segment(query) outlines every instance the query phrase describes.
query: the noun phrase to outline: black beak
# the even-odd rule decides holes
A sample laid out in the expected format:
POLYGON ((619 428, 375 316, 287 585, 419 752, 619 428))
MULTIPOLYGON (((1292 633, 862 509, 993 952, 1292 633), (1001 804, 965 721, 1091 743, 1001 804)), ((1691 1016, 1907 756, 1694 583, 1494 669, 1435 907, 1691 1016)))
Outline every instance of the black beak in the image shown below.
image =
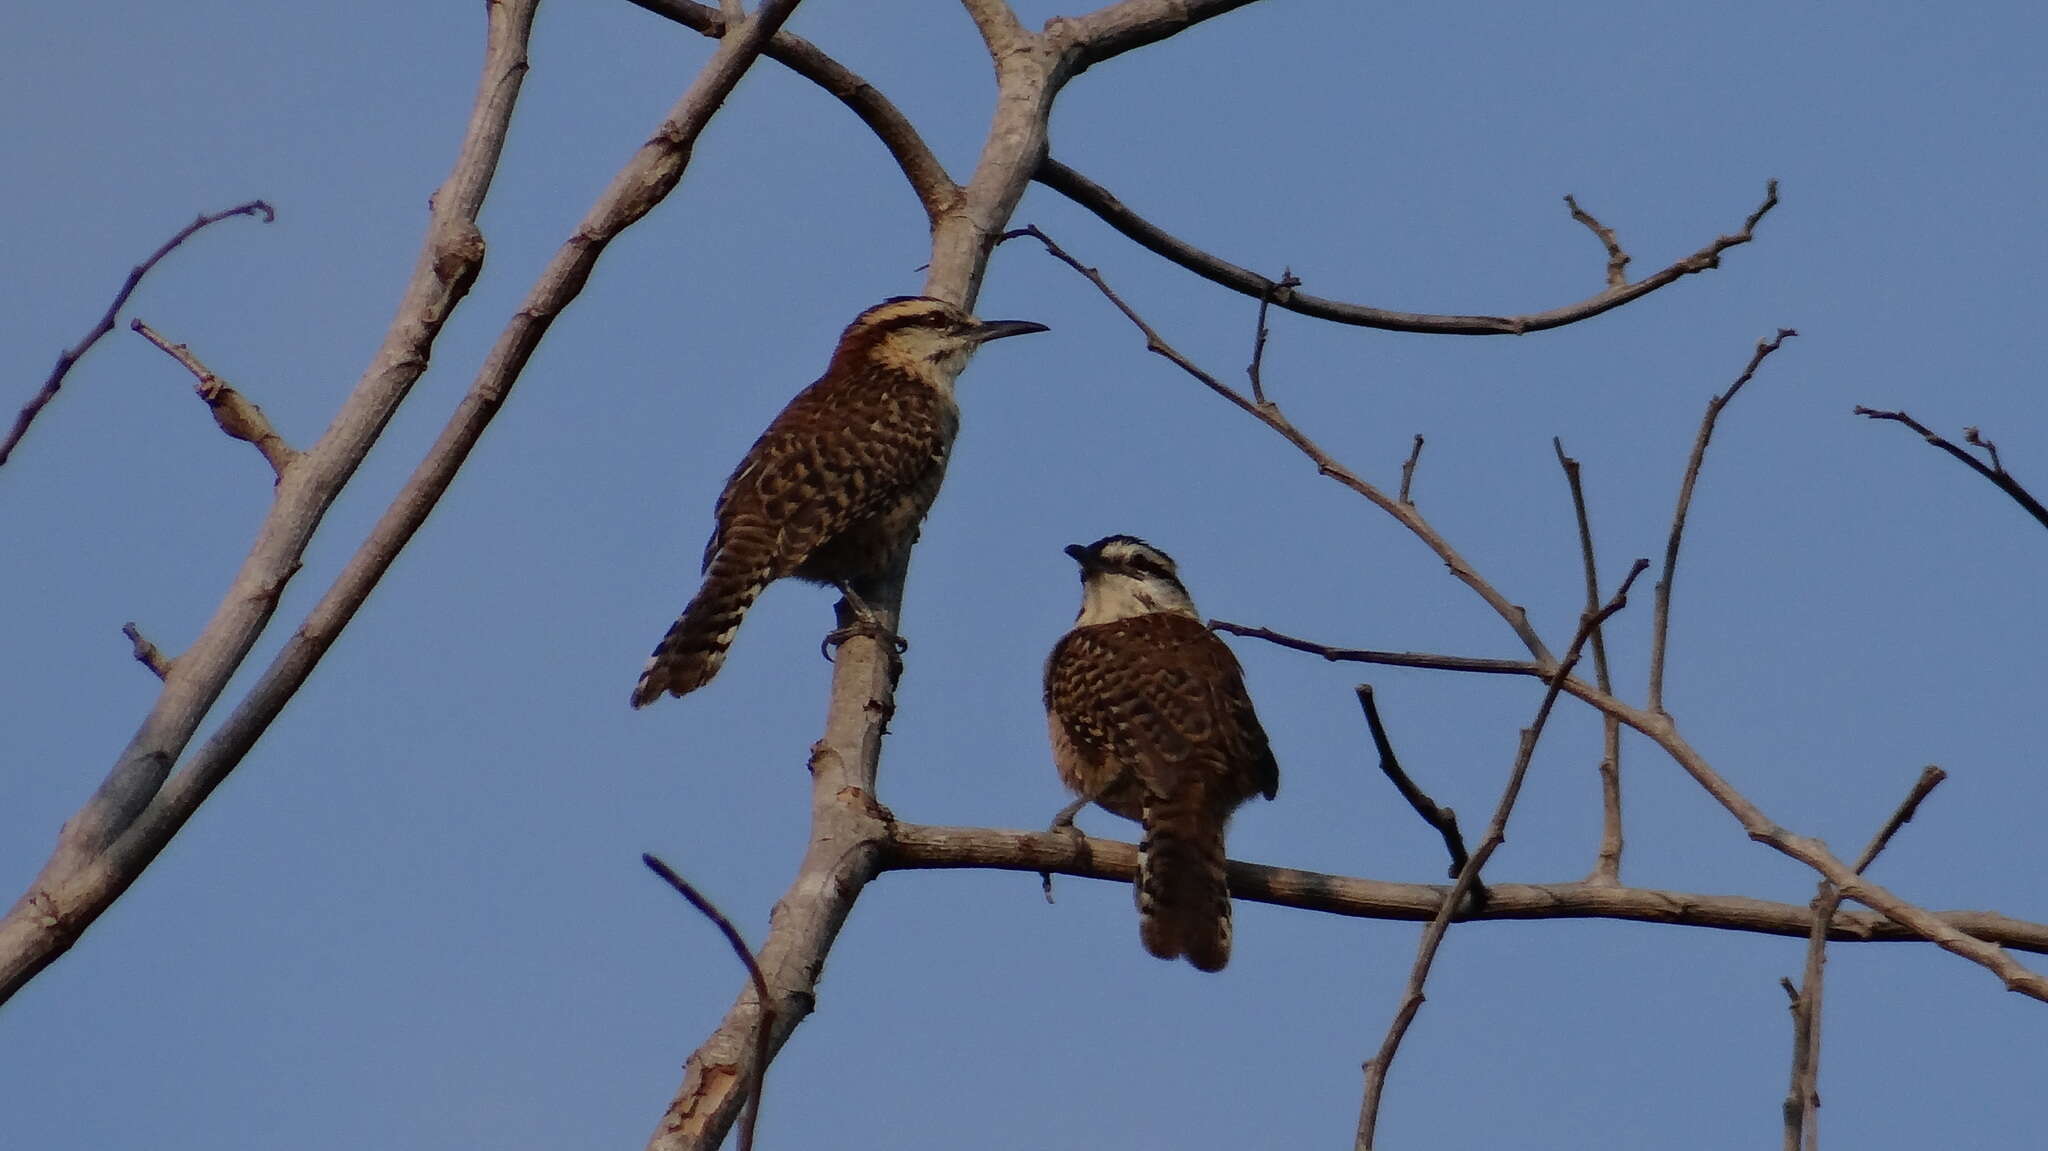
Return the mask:
POLYGON ((1067 555, 1080 565, 1084 571, 1094 570, 1098 566, 1096 555, 1086 546, 1077 544, 1067 545, 1064 550, 1067 555))
POLYGON ((977 344, 1013 336, 1048 331, 1048 326, 1037 322, 1022 320, 994 320, 980 322, 966 334, 977 344))

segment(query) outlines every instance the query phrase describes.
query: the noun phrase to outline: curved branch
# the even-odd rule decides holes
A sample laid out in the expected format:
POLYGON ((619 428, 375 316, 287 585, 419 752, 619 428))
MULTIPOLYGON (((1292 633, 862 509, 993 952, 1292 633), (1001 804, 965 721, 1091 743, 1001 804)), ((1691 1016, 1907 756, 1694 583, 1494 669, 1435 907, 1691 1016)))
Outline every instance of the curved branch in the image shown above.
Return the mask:
POLYGON ((1720 236, 1702 248, 1637 282, 1613 287, 1578 303, 1521 316, 1439 315, 1394 311, 1322 298, 1294 290, 1184 242, 1142 217, 1102 186, 1048 156, 1033 179, 1092 212, 1117 231, 1156 254, 1216 284, 1303 315, 1344 324, 1384 330, 1451 335, 1518 335, 1572 324, 1620 307, 1689 275, 1719 267, 1721 252, 1752 241, 1754 228, 1777 203, 1777 181, 1768 182, 1766 198, 1736 233, 1720 236))
POLYGON ((1076 73, 1106 60, 1170 37, 1195 24, 1249 5, 1255 0, 1124 0, 1078 18, 1055 18, 1047 24, 1047 35, 1062 38, 1079 47, 1076 73))
MULTIPOLYGON (((787 31, 777 30, 762 53, 835 96, 870 128, 899 166, 932 221, 955 202, 960 190, 906 116, 874 86, 808 41, 787 31)), ((635 5, 712 38, 724 37, 727 23, 720 10, 689 0, 628 0, 635 5)))
MULTIPOLYGON (((1683 892, 1580 882, 1550 884, 1493 883, 1484 906, 1463 906, 1454 918, 1459 921, 1601 919, 1724 930, 1794 938, 1806 938, 1813 922, 1810 907, 1739 896, 1683 892)), ((1137 849, 1134 844, 1054 832, 896 823, 885 846, 882 867, 887 870, 986 869, 1032 874, 1048 871, 1073 877, 1128 883, 1136 877, 1137 849)), ((1438 910, 1450 885, 1401 883, 1232 861, 1227 866, 1232 898, 1297 909, 1365 919, 1427 923, 1438 910)), ((1990 912, 1957 910, 1933 913, 1945 924, 1978 939, 2022 952, 2048 954, 2048 926, 1990 912)), ((1877 913, 1839 912, 1830 924, 1829 939, 1841 942, 1921 942, 1923 937, 1877 913)))
POLYGON ((71 369, 95 343, 113 329, 120 312, 148 272, 168 254, 197 232, 217 222, 240 215, 261 216, 265 223, 275 222, 275 210, 263 200, 253 200, 216 213, 202 214, 171 237, 142 262, 132 268, 108 307, 94 326, 80 341, 62 352, 40 389, 18 412, 14 426, 4 442, 0 442, 0 465, 4 465, 39 413, 57 394, 71 369))
POLYGON ((1965 429, 1968 442, 1985 448, 1992 459, 1991 465, 1985 464, 1903 411, 1878 410, 1859 405, 1853 409, 1853 413, 1875 420, 1901 423, 1921 435, 1925 441, 1963 463, 2002 490, 2042 525, 2048 528, 2048 509, 2004 469, 1989 441, 1983 439, 1976 428, 1965 429))

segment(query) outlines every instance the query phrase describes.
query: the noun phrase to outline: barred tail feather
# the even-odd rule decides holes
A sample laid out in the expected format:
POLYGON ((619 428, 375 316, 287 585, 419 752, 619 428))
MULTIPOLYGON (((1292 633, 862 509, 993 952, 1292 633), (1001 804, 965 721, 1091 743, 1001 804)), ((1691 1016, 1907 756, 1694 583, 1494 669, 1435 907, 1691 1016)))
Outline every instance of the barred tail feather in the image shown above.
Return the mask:
POLYGON ((733 562, 729 552, 714 557, 698 592, 655 648, 632 693, 630 703, 636 710, 666 694, 681 696, 708 683, 717 673, 744 615, 772 579, 767 571, 733 562))
POLYGON ((1200 787, 1172 797, 1146 796, 1143 807, 1143 828, 1136 890, 1141 940, 1148 951, 1162 960, 1184 957, 1199 970, 1212 973, 1226 967, 1232 946, 1231 907, 1226 881, 1223 822, 1212 813, 1200 787))

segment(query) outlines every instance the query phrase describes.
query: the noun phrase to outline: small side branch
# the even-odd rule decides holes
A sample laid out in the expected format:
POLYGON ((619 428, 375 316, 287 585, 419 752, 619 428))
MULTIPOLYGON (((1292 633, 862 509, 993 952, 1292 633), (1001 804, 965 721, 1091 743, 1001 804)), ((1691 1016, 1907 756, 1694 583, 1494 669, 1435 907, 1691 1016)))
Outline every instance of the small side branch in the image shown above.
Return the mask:
POLYGON ((1460 335, 1516 335, 1566 326, 1622 306, 1687 276, 1718 267, 1724 251, 1752 241, 1756 225, 1778 204, 1776 180, 1768 182, 1766 197, 1735 233, 1720 236, 1698 250, 1637 282, 1617 285, 1578 303, 1520 316, 1443 315, 1402 312, 1322 298, 1291 289, 1282 292, 1274 281, 1180 240, 1131 209, 1107 189, 1048 156, 1034 175, 1034 180, 1072 200, 1139 245, 1209 281, 1254 298, 1271 297, 1274 304, 1289 311, 1337 323, 1383 330, 1460 335))
POLYGON ((132 268, 109 306, 91 330, 76 344, 62 352, 41 388, 20 410, 10 434, 0 445, 0 465, 4 465, 38 414, 55 397, 72 367, 101 338, 112 330, 120 312, 147 273, 161 260, 197 232, 215 223, 237 216, 260 216, 266 224, 275 221, 275 210, 265 201, 253 200, 217 213, 203 214, 175 234, 141 263, 132 268))
MULTIPOLYGON (((1780 980, 1789 996, 1795 1031, 1790 1084, 1784 1104, 1785 1151, 1817 1151, 1818 1077, 1826 942, 1842 896, 1834 884, 1822 879, 1812 902, 1812 918, 1802 982, 1797 988, 1788 980, 1780 980)), ((1925 767, 1909 793, 1852 866, 1856 875, 1866 871, 1900 828, 1914 817, 1920 804, 1947 776, 1940 767, 1925 767)))
POLYGON ((161 680, 167 679, 175 659, 164 656, 159 648, 141 634, 137 624, 131 621, 122 626, 122 634, 130 640, 133 657, 161 680))
MULTIPOLYGON (((1255 331, 1255 340, 1251 359, 1247 371, 1254 402, 1262 405, 1266 403, 1261 374, 1263 356, 1269 336, 1268 316, 1272 298, 1270 294, 1260 298, 1255 331)), ((1289 269, 1283 269, 1283 275, 1275 290, 1290 290, 1301 282, 1289 269)))
POLYGON ((1966 442, 1985 451, 1989 458, 1988 464, 1931 430, 1904 411, 1879 410, 1858 405, 1853 413, 1875 420, 1901 423, 1921 435, 1927 442, 1968 466, 2007 494, 2043 526, 2048 528, 2048 508, 2003 468, 1995 444, 1981 436, 1979 429, 1973 427, 1965 430, 1966 442))
POLYGON ((1688 462, 1668 536, 1662 573, 1656 588, 1648 695, 1649 711, 1663 713, 1663 690, 1671 592, 1682 535, 1697 479, 1719 414, 1753 376, 1764 360, 1781 346, 1784 340, 1797 334, 1794 329, 1779 329, 1774 338, 1760 341, 1742 373, 1727 389, 1710 400, 1688 462))
POLYGON ((204 365, 185 344, 171 342, 140 319, 134 319, 131 328, 183 365, 196 379, 195 391, 208 406, 217 425, 228 436, 254 445, 270 466, 276 479, 282 479, 286 470, 300 454, 288 445, 270 424, 259 406, 249 400, 204 365))
MULTIPOLYGON (((1620 723, 1613 715, 1603 715, 1603 750, 1598 772, 1601 783, 1603 814, 1601 840, 1589 882, 1618 883, 1623 844, 1619 766, 1620 752, 1620 723)), ((1595 611, 1599 604, 1596 556, 1582 482, 1580 462, 1564 453, 1560 438, 1553 437, 1553 448, 1567 480, 1577 523, 1586 596, 1586 611, 1595 611)), ((1611 676, 1604 640, 1604 629, 1597 629, 1592 633, 1591 644, 1597 684, 1603 693, 1612 694, 1611 676)))
MULTIPOLYGON (((1380 768, 1404 799, 1442 837, 1449 855, 1448 876, 1455 879, 1462 871, 1470 858, 1454 811, 1438 804, 1418 787, 1404 771, 1395 754, 1377 709, 1373 689, 1369 684, 1358 684, 1355 691, 1365 715, 1379 759, 1380 768)), ((1485 898, 1483 886, 1475 884, 1474 893, 1482 902, 1485 898)))
POLYGON ((1437 952, 1452 919, 1478 886, 1479 874, 1495 850, 1505 841, 1505 830, 1537 744, 1565 684, 1590 635, 1608 618, 1626 606, 1629 589, 1650 563, 1645 559, 1637 560, 1605 606, 1586 614, 1555 671, 1549 675, 1545 695, 1530 726, 1521 733, 1516 759, 1484 838, 1458 875, 1429 926, 1425 929, 1403 998, 1378 1052, 1364 1064, 1365 1088, 1355 1143, 1356 1151, 1371 1151, 1387 1073, 1406 1033, 1425 998, 1423 990, 1437 952))
POLYGON ((1425 442, 1424 436, 1418 432, 1413 438, 1411 450, 1400 471, 1401 479, 1397 497, 1399 502, 1412 508, 1414 504, 1411 491, 1413 480, 1425 442))
POLYGON ((1052 257, 1068 265, 1086 279, 1145 336, 1147 349, 1171 362, 1206 387, 1283 437, 1315 465, 1318 471, 1374 504, 1418 537, 1443 561, 1449 570, 1503 618, 1533 657, 1548 664, 1552 657, 1520 606, 1511 603, 1478 573, 1414 507, 1396 499, 1343 466, 1291 422, 1273 401, 1253 402, 1179 352, 1109 286, 1098 270, 1083 264, 1034 225, 1004 234, 1004 240, 1026 234, 1038 240, 1052 257))
POLYGON ((1586 226, 1602 242, 1608 257, 1606 268, 1606 281, 1610 289, 1622 288, 1627 284, 1626 269, 1631 260, 1622 247, 1614 230, 1606 226, 1589 213, 1583 210, 1572 195, 1568 194, 1563 197, 1573 219, 1586 226))
POLYGON ((661 859, 651 854, 642 853, 642 862, 684 897, 690 904, 714 923, 747 970, 756 991, 759 1018, 755 1033, 749 1079, 749 1102, 740 1124, 739 1151, 751 1151, 761 1106, 766 1069, 769 1059, 769 1039, 775 1016, 765 976, 752 950, 727 916, 661 859))

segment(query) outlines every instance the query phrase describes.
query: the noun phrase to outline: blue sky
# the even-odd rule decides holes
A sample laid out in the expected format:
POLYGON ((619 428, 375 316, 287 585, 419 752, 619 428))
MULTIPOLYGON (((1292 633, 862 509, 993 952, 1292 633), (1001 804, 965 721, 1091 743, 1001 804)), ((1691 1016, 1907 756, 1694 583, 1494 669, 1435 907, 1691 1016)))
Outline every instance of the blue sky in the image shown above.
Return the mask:
MULTIPOLYGON (((2047 536, 1995 490, 1900 429, 1852 418, 1853 404, 1906 408, 1943 432, 1980 425, 2020 476, 2048 488, 2048 405, 2043 399, 2043 17, 2032 5, 1388 6, 1265 2, 1079 77, 1054 113, 1052 152, 1191 242, 1324 295, 1416 311, 1534 312, 1598 290, 1601 250, 1560 204, 1567 191, 1622 234, 1640 275, 1737 226, 1776 176, 1784 202, 1722 267, 1583 325, 1521 339, 1396 336, 1276 315, 1265 379, 1293 419, 1354 470, 1392 486, 1412 435, 1426 434, 1419 507, 1562 647, 1582 592, 1555 435, 1583 462, 1607 580, 1658 552, 1700 409, 1775 328, 1800 330, 1724 417, 1693 512, 1674 613, 1668 703, 1694 744, 1780 823, 1854 854, 1928 762, 1952 773, 1875 875, 1915 902, 2048 919, 2039 848, 2047 536)), ((722 942, 636 861, 659 852, 761 938, 805 836, 805 752, 822 718, 830 592, 780 585, 764 597, 712 688, 633 714, 623 701, 646 652, 688 595, 719 482, 860 307, 920 286, 924 220, 884 153, 830 97, 764 63, 710 129, 680 190, 611 250, 432 519, 264 742, 126 898, 0 1015, 0 1101, 11 1145, 217 1147, 638 1147, 742 977, 722 942)), ((280 220, 222 223, 160 266, 131 308, 255 398, 295 444, 315 439, 383 333, 469 108, 482 29, 476 4, 312 7, 208 3, 24 8, 0 48, 7 250, 18 291, 0 317, 12 406, 96 317, 127 268, 193 214, 264 196, 280 220)), ((1078 603, 1066 543, 1133 531, 1174 553, 1206 613, 1353 646, 1515 656, 1514 637, 1409 536, 1162 361, 1074 274, 1021 243, 995 255, 980 311, 1048 322, 1053 334, 993 346, 961 382, 966 426, 913 570, 904 629, 912 644, 881 795, 906 820, 1035 828, 1064 801, 1044 744, 1038 670, 1078 603)), ((1048 908, 1031 876, 963 872, 887 875, 864 895, 827 968, 818 1009, 771 1072, 764 1147, 1342 1146, 1356 1119, 1360 1061, 1379 1044, 1419 928, 1240 905, 1232 967, 1212 977, 1143 954, 1125 887, 1067 879, 1048 908)), ((0 750, 0 877, 18 891, 154 698, 118 629, 131 618, 170 653, 191 641, 245 550, 270 490, 262 461, 215 431, 178 366, 122 329, 94 351, 0 475, 7 715, 0 750)), ((1381 1130, 1388 1147, 1753 1146, 1777 1139, 1799 941, 1592 921, 1454 927, 1391 1082, 1381 1130)), ((431 439, 539 266, 692 75, 709 46, 629 4, 544 6, 524 95, 483 226, 489 262, 421 384, 317 537, 255 667, 319 594, 431 439)), ((1476 828, 1490 809, 1539 692, 1531 683, 1344 666, 1235 641, 1282 766, 1281 794, 1233 825, 1236 857, 1391 880, 1437 882, 1442 849, 1375 772, 1350 687, 1370 679, 1409 769, 1476 828)), ((2036 1146, 2044 1009, 1930 946, 1835 947, 1823 1065, 1823 1137, 1842 1146, 2036 1146)), ((954 7, 890 2, 806 5, 792 23, 901 104, 958 176, 978 149, 992 85, 979 40, 954 7)), ((1632 739, 1625 758, 1630 884, 1805 902, 1813 876, 1747 838, 1676 767, 1632 739)), ((1096 266, 1182 350, 1233 380, 1249 355, 1252 303, 1170 267, 1038 188, 1017 212, 1096 266)), ((1566 707, 1545 737, 1493 880, 1580 878, 1598 837, 1598 722, 1566 707)), ((1624 694, 1640 700, 1650 613, 1643 595, 1610 633, 1624 694)))

